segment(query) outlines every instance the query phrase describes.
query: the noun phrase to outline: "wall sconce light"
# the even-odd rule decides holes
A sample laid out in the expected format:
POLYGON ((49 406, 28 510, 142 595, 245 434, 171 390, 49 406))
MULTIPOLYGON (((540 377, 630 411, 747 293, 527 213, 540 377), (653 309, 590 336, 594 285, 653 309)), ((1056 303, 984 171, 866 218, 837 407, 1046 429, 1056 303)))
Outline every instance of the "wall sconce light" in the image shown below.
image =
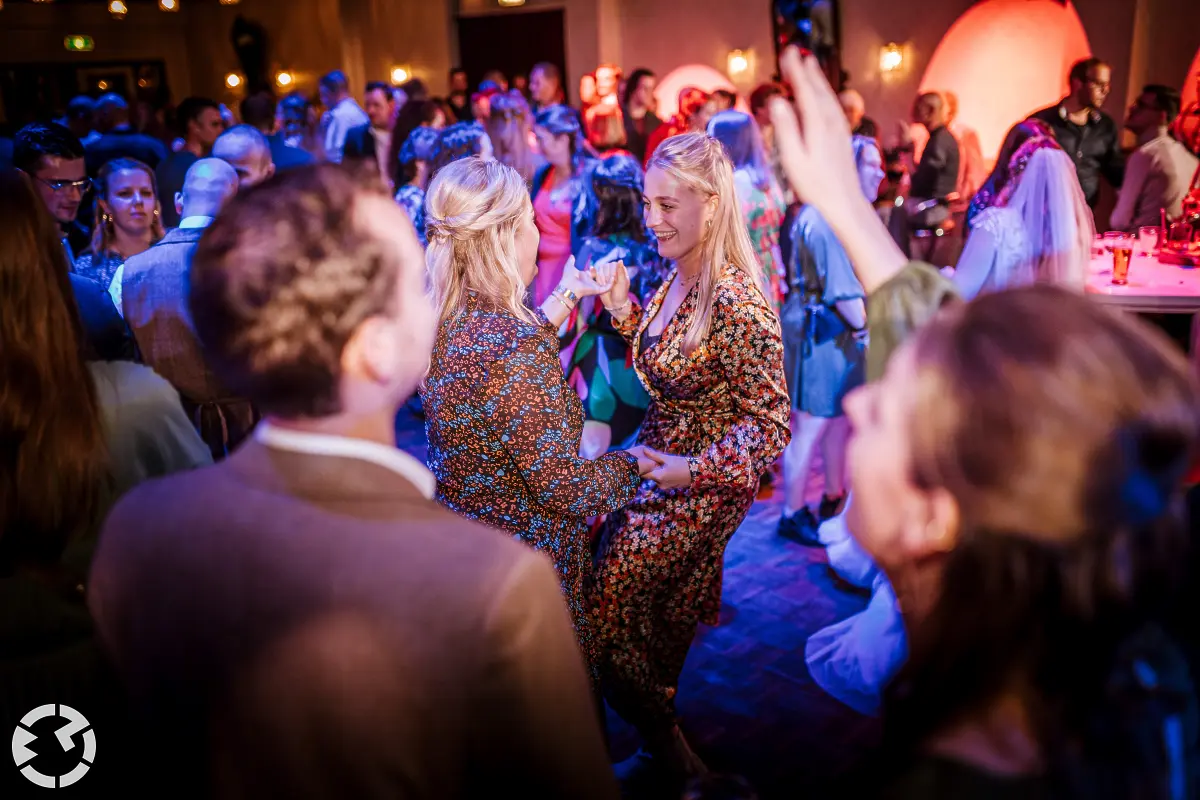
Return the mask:
POLYGON ((109 87, 109 83, 105 80, 102 79, 97 82, 97 88, 101 91, 106 91, 109 87))
POLYGON ((497 0, 498 4, 503 7, 515 7, 520 6, 525 4, 525 0, 497 0))
POLYGON ((116 19, 124 19, 128 12, 128 8, 126 4, 123 0, 111 0, 108 5, 108 9, 111 15, 116 19))
POLYGON ((294 77, 291 72, 284 70, 276 73, 275 80, 278 87, 285 88, 290 87, 294 82, 294 77))
POLYGON ((409 70, 401 66, 393 66, 390 73, 391 80, 392 84, 397 86, 406 82, 411 76, 409 70))
POLYGON ((899 71, 903 65, 904 61, 904 53, 902 47, 895 43, 890 43, 880 48, 879 63, 880 71, 884 73, 893 73, 899 71))
POLYGON ((737 80, 748 77, 752 71, 753 51, 733 50, 727 54, 727 73, 731 79, 737 80))
POLYGON ((244 83, 242 77, 236 73, 228 73, 225 78, 225 85, 232 90, 236 89, 244 83))
POLYGON ((241 0, 219 0, 220 5, 234 5, 238 4, 241 0))
POLYGON ((179 0, 159 0, 159 9, 166 12, 175 12, 180 9, 179 0))

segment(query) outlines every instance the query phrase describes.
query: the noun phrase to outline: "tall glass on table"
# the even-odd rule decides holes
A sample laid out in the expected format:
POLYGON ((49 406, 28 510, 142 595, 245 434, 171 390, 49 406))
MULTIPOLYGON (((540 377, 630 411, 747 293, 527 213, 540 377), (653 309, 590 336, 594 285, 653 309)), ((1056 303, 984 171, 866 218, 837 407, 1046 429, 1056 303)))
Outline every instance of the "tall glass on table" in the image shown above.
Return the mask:
POLYGON ((1111 238, 1110 245, 1112 249, 1113 262, 1112 285, 1127 285, 1129 269, 1134 250, 1134 238, 1130 235, 1124 234, 1111 238))

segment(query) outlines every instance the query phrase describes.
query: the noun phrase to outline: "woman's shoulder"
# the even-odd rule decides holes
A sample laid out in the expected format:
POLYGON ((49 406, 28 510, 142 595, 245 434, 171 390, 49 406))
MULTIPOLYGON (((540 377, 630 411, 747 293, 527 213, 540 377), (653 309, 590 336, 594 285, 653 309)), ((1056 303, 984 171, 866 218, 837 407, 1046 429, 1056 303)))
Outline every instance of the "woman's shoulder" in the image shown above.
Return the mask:
POLYGON ((448 327, 447 347, 452 357, 471 359, 481 363, 505 360, 521 353, 534 353, 548 345, 548 338, 544 327, 522 319, 500 309, 484 307, 469 307, 463 311, 459 317, 442 324, 448 327))
POLYGON ((768 302, 756 277, 745 269, 729 263, 721 272, 714 288, 713 301, 713 310, 716 317, 756 315, 764 312, 774 318, 774 310, 768 302))
POLYGON ((993 205, 980 211, 975 218, 972 225, 972 230, 984 229, 997 238, 1018 235, 1022 232, 1020 215, 1013 209, 1006 206, 993 205))

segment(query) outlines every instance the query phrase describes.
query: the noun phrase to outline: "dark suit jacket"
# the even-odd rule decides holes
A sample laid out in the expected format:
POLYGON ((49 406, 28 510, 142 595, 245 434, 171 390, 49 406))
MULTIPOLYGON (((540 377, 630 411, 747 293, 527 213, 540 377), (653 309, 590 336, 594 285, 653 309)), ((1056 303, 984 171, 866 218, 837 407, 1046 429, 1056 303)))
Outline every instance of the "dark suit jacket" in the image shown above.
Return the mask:
POLYGON ((376 141, 371 132, 370 123, 350 129, 347 134, 343 150, 343 162, 352 159, 358 159, 363 160, 376 158, 376 141))
POLYGON ((85 147, 85 161, 88 174, 93 178, 104 164, 111 160, 119 158, 132 158, 145 164, 153 170, 167 157, 167 149, 162 142, 149 136, 129 130, 120 130, 107 133, 85 147))
POLYGON ((275 134, 268 137, 272 158, 277 172, 312 164, 316 161, 311 154, 300 148, 288 145, 284 140, 282 134, 275 134))
POLYGON ((222 458, 247 436, 257 421, 257 415, 250 402, 229 392, 206 364, 201 347, 192 327, 187 304, 189 263, 204 229, 176 229, 168 230, 162 240, 144 252, 126 260, 122 284, 122 301, 125 318, 136 340, 144 362, 176 388, 193 423, 212 451, 214 459, 222 458))
POLYGON ((133 361, 138 359, 133 337, 126 323, 121 317, 107 291, 97 282, 75 273, 70 273, 69 277, 76 303, 82 320, 84 335, 96 359, 106 361, 128 360, 133 361))
POLYGON ((90 580, 89 601, 101 637, 133 697, 134 708, 156 734, 143 763, 150 772, 160 763, 175 796, 186 789, 208 797, 371 798, 615 798, 615 787, 581 661, 554 571, 544 557, 506 535, 463 520, 422 496, 408 480, 385 466, 352 457, 317 455, 274 449, 251 439, 224 463, 141 484, 121 500, 104 525, 90 580))

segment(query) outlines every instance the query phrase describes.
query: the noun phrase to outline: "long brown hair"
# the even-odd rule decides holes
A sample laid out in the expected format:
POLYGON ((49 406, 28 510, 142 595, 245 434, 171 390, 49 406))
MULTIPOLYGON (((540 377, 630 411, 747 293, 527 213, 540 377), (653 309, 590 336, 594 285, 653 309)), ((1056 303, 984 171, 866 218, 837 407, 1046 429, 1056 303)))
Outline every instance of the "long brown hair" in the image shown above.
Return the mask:
POLYGON ((913 338, 915 400, 910 414, 911 480, 924 491, 942 490, 954 497, 960 521, 954 548, 943 557, 939 590, 928 613, 908 620, 910 657, 888 691, 884 718, 893 741, 928 744, 930 737, 987 713, 1002 696, 1019 696, 1049 777, 1064 797, 1158 797, 1167 772, 1162 740, 1163 712, 1184 705, 1171 691, 1167 672, 1177 656, 1157 628, 1170 604, 1187 541, 1182 516, 1182 482, 1200 438, 1200 392, 1182 354, 1149 326, 1060 287, 1038 286, 998 293, 947 308, 913 338))
POLYGON ((71 536, 90 532, 97 523, 109 490, 108 458, 96 390, 84 356, 82 327, 69 280, 66 257, 54 223, 33 188, 27 175, 9 168, 0 175, 0 297, 0 563, 0 572, 26 563, 51 564, 57 560, 71 536))

